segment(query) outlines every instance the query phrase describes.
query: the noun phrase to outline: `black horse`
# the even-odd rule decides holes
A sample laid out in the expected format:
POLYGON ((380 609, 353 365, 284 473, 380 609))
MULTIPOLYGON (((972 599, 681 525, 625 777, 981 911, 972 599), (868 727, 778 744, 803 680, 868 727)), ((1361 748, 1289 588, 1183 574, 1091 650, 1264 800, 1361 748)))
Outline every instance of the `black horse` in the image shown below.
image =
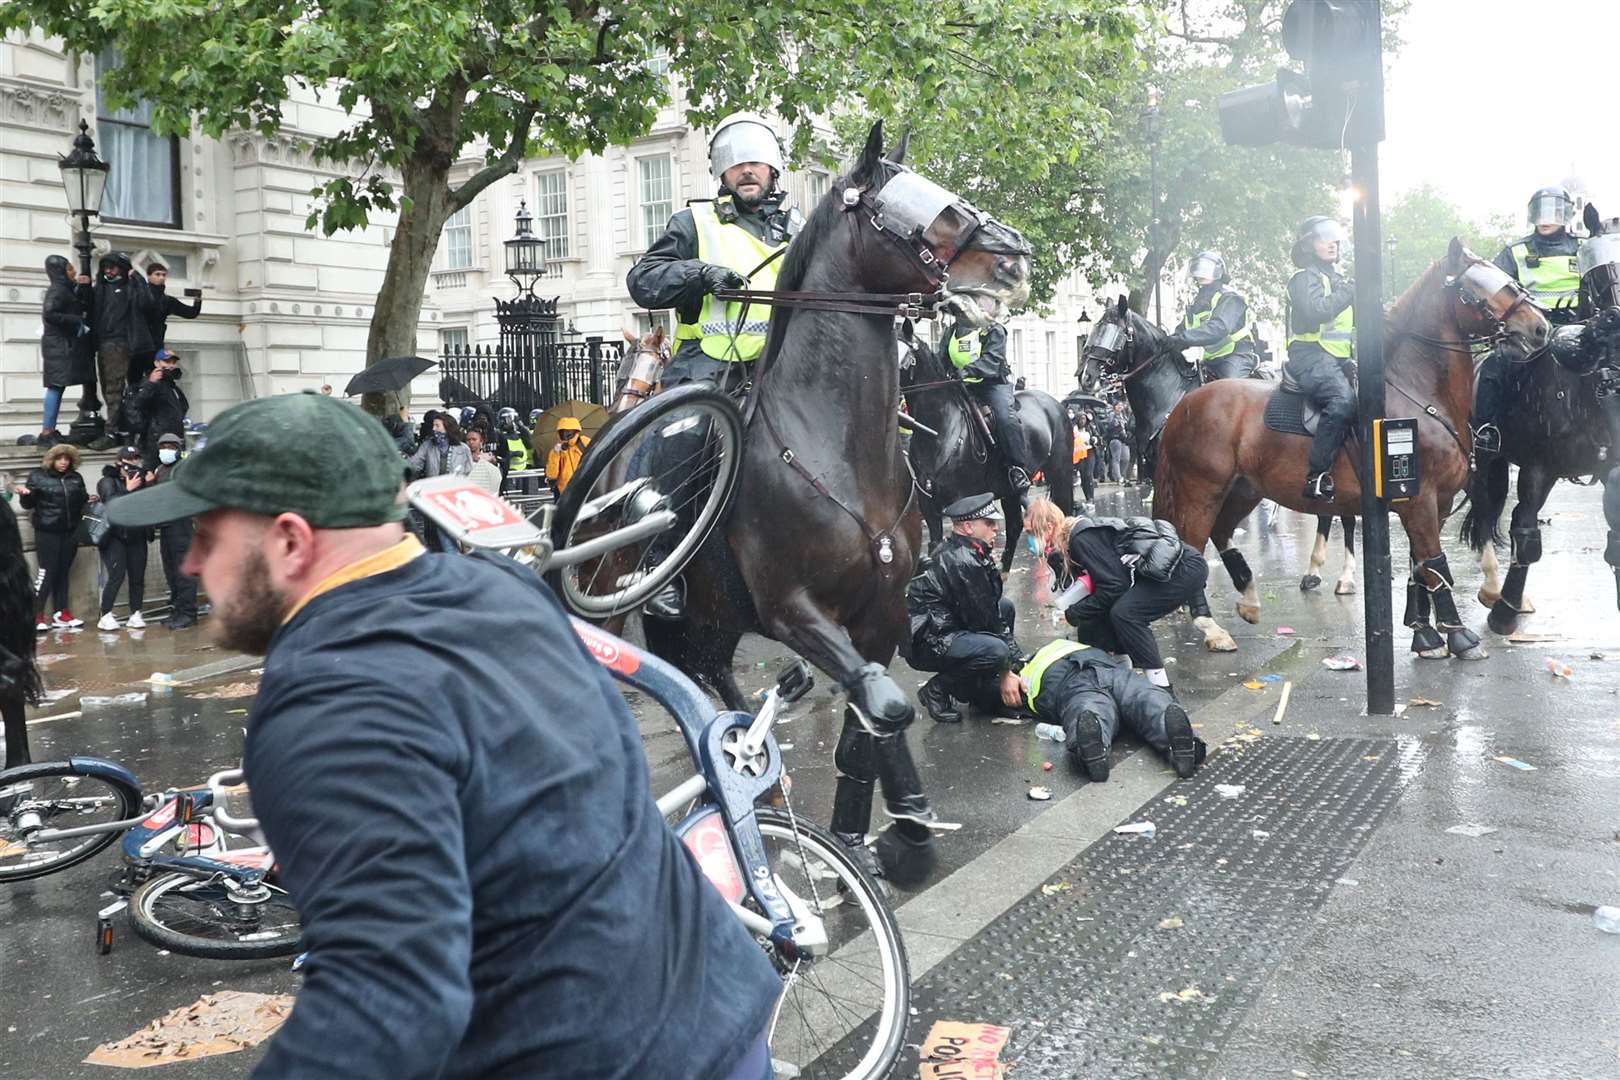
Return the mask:
POLYGON ((39 703, 43 688, 35 660, 36 639, 34 586, 24 554, 18 524, 8 502, 0 499, 0 722, 4 725, 5 765, 7 769, 31 763, 25 720, 25 705, 39 703))
POLYGON ((907 627, 905 592, 920 545, 919 497, 899 447, 895 314, 871 297, 926 293, 932 305, 979 327, 1028 298, 1029 248, 1018 234, 902 167, 905 139, 885 156, 876 124, 855 167, 835 181, 783 258, 777 291, 820 296, 816 304, 776 306, 754 380, 735 496, 721 523, 687 568, 687 612, 681 621, 645 618, 644 629, 652 649, 716 691, 733 710, 748 707, 732 673, 732 658, 744 632, 759 632, 782 642, 832 677, 848 694, 844 728, 833 758, 838 771, 832 826, 845 842, 859 847, 869 825, 874 778, 879 779, 894 826, 878 845, 887 869, 927 862, 933 816, 902 733, 915 709, 885 670, 907 627))
MULTIPOLYGON (((1202 384, 1196 369, 1168 344, 1168 335, 1130 307, 1127 298, 1121 296, 1115 305, 1105 309, 1083 353, 1079 381, 1081 392, 1094 393, 1110 381, 1122 384, 1136 422, 1136 450, 1141 466, 1139 474, 1151 477, 1156 469, 1159 440, 1169 413, 1180 400, 1202 384)), ((1332 523, 1332 515, 1317 515, 1317 533, 1308 568, 1301 580, 1301 590, 1309 591, 1319 587, 1332 523)), ((1346 555, 1334 592, 1339 596, 1356 592, 1355 572, 1354 517, 1341 516, 1346 555)))
MULTIPOLYGON (((1022 530, 1021 494, 1008 483, 1007 470, 988 441, 986 426, 953 368, 912 332, 909 322, 902 328, 901 345, 911 356, 901 361, 901 387, 911 417, 939 433, 937 437, 918 428, 911 441, 910 460, 926 495, 922 507, 932 546, 942 538, 942 507, 963 497, 987 491, 994 492, 1004 509, 1007 533, 1002 560, 1003 575, 1009 571, 1022 530)), ((1067 515, 1074 514, 1073 428, 1061 403, 1043 391, 1023 390, 1014 396, 1017 421, 1022 425, 1034 470, 1043 475, 1053 502, 1067 515)))
POLYGON ((1579 309, 1587 324, 1580 332, 1564 327, 1555 336, 1553 347, 1534 354, 1522 367, 1518 400, 1502 421, 1503 447, 1486 469, 1473 471, 1468 484, 1469 505, 1460 533, 1479 555, 1486 575, 1478 599, 1491 609, 1487 626, 1498 634, 1510 634, 1517 628, 1520 616, 1535 611, 1524 593, 1529 567, 1540 559, 1543 545, 1537 518, 1558 479, 1602 478, 1610 539, 1605 558, 1615 570, 1620 603, 1620 468, 1614 460, 1620 441, 1620 333, 1620 221, 1603 222, 1595 208, 1588 203, 1584 218, 1590 237, 1579 261, 1584 268, 1579 309), (1510 563, 1505 580, 1498 582, 1495 548, 1503 543, 1498 522, 1509 492, 1509 464, 1518 465, 1517 502, 1509 521, 1510 563))

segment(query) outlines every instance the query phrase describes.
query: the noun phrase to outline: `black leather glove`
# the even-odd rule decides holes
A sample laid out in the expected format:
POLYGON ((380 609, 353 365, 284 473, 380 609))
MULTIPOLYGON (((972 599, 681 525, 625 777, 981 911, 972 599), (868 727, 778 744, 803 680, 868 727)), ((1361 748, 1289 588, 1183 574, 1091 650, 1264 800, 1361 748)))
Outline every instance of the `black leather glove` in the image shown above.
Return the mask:
POLYGON ((1595 318, 1591 325, 1595 335, 1601 340, 1610 341, 1620 336, 1620 307, 1608 307, 1595 318))
POLYGON ((1166 342, 1169 348, 1179 352, 1183 352, 1190 347, 1187 341, 1180 333, 1170 335, 1166 342))
POLYGON ((704 267, 701 275, 706 293, 712 293, 722 289, 740 289, 746 284, 746 279, 739 273, 722 265, 710 264, 704 267))

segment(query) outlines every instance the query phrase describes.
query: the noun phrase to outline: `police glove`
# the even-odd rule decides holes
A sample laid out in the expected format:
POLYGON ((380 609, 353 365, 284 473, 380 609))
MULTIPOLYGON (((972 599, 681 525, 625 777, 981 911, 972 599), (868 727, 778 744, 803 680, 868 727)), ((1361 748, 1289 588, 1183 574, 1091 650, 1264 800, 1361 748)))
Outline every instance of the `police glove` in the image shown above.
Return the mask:
POLYGON ((1183 352, 1190 347, 1185 337, 1178 333, 1170 336, 1167 340, 1167 344, 1169 348, 1179 352, 1183 352))
POLYGON ((713 264, 704 266, 701 275, 706 293, 711 293, 723 289, 740 289, 746 284, 746 279, 739 273, 727 267, 713 264))

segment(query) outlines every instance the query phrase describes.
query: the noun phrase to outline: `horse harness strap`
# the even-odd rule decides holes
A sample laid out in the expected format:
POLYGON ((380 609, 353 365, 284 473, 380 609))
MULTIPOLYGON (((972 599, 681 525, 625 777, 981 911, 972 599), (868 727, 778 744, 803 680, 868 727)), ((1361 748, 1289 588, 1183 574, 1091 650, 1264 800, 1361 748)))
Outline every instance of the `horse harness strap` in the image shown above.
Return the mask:
POLYGON ((719 300, 747 304, 857 314, 870 314, 917 319, 933 317, 940 300, 935 296, 921 293, 887 294, 826 292, 779 290, 723 289, 712 294, 719 300))
POLYGON ((888 577, 894 558, 892 550, 894 531, 905 518, 915 504, 918 488, 917 479, 908 456, 904 455, 908 470, 911 474, 907 500, 894 524, 881 531, 874 531, 864 517, 840 498, 817 476, 808 469, 780 436, 768 412, 762 407, 755 411, 763 420, 774 442, 781 447, 779 458, 809 483, 815 491, 836 505, 854 520, 868 540, 880 573, 888 577))
POLYGON ((1392 380, 1385 378, 1386 386, 1392 388, 1415 405, 1426 415, 1438 422, 1453 439, 1464 458, 1470 457, 1468 448, 1464 446, 1459 434, 1453 424, 1431 403, 1422 402, 1392 380))

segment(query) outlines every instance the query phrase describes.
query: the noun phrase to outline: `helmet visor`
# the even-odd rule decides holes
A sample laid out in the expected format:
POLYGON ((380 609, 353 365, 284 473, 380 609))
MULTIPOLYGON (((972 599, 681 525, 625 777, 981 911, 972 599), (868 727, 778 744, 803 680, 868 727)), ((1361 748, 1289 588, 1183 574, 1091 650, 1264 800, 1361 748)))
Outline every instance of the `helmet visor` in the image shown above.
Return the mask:
POLYGON ((1561 192, 1538 192, 1529 202, 1529 217, 1531 226, 1553 225, 1564 226, 1569 223, 1573 209, 1570 200, 1561 192))
POLYGON ((727 170, 736 165, 748 162, 758 162, 775 170, 779 174, 785 170, 780 146, 773 132, 763 125, 755 122, 745 121, 728 125, 716 135, 710 149, 711 166, 715 179, 720 179, 727 170))
POLYGON ((1305 232, 1305 237, 1313 243, 1319 243, 1330 242, 1342 244, 1348 243, 1349 238, 1340 223, 1332 219, 1322 219, 1312 224, 1305 232))
POLYGON ((1188 277, 1196 281, 1209 282, 1218 280, 1222 275, 1223 268, 1219 260, 1212 255, 1202 254, 1193 259, 1189 265, 1188 272, 1188 277))

